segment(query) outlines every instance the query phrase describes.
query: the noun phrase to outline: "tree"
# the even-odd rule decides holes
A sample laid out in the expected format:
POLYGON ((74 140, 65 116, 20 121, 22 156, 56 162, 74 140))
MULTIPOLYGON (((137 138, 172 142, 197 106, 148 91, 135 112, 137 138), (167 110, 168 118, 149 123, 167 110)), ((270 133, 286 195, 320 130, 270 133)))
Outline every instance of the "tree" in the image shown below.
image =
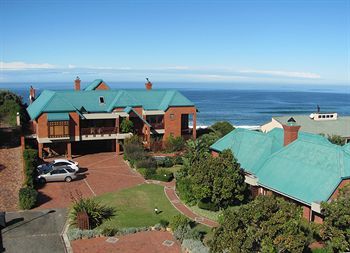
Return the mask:
POLYGON ((121 123, 120 126, 122 134, 123 133, 128 133, 133 131, 133 129, 134 125, 132 121, 128 119, 124 119, 121 123))
POLYGON ((21 121, 23 125, 26 125, 29 120, 29 118, 26 112, 24 104, 22 102, 22 98, 15 94, 15 93, 8 91, 0 91, 0 121, 4 124, 10 126, 16 126, 16 120, 17 112, 21 113, 20 114, 21 121))
POLYGON ((221 121, 217 122, 210 127, 214 132, 217 132, 220 137, 220 138, 224 136, 230 132, 235 129, 231 123, 226 121, 221 121))
POLYGON ((246 205, 243 205, 238 208, 229 208, 223 212, 223 216, 220 222, 220 227, 215 229, 213 239, 210 244, 212 252, 276 252, 304 252, 307 248, 312 239, 313 231, 308 223, 301 216, 301 209, 294 204, 273 196, 258 196, 255 200, 246 205))
POLYGON ((179 195, 181 199, 187 203, 191 204, 195 204, 197 201, 193 194, 192 185, 192 180, 189 176, 189 171, 195 163, 199 162, 200 160, 205 159, 210 155, 208 151, 205 147, 200 139, 195 140, 189 140, 186 142, 184 155, 183 156, 183 164, 180 170, 176 174, 176 188, 179 195))
POLYGON ((194 195, 197 200, 203 200, 214 204, 219 207, 225 208, 230 205, 239 204, 244 200, 246 191, 246 185, 244 181, 245 177, 243 172, 240 168, 240 164, 234 158, 231 150, 225 150, 217 157, 207 156, 206 159, 201 159, 192 165, 191 169, 189 171, 189 175, 192 181, 192 187, 194 195))
POLYGON ((345 252, 350 251, 350 184, 349 184, 341 190, 339 194, 338 198, 329 203, 326 202, 322 203, 322 213, 324 216, 324 222, 321 231, 321 237, 326 243, 329 248, 336 252, 345 252))
POLYGON ((338 135, 330 135, 332 136, 328 136, 328 140, 332 143, 337 145, 342 146, 346 144, 346 139, 338 135))

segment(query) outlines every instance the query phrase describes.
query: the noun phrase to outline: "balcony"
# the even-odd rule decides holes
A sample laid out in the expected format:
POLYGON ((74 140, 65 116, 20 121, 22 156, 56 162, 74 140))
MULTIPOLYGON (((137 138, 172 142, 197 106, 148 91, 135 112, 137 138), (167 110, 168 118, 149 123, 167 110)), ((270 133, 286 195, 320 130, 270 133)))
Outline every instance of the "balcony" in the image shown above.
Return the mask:
POLYGON ((81 128, 81 135, 100 135, 100 136, 116 134, 118 133, 118 128, 116 127, 90 127, 88 128, 81 128))
POLYGON ((164 123, 150 123, 152 128, 157 130, 158 129, 164 129, 164 123))

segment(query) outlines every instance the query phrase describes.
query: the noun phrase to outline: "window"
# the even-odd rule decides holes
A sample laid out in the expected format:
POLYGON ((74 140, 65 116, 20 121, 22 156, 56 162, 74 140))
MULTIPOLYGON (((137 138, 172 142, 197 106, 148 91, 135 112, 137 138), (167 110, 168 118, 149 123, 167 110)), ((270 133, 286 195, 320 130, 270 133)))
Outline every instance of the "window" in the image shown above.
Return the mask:
POLYGON ((175 119, 175 115, 174 114, 170 114, 170 120, 174 120, 175 119))
POLYGON ((103 96, 100 96, 99 99, 100 104, 104 104, 105 103, 104 98, 103 96))
POLYGON ((69 122, 67 121, 51 121, 53 122, 48 122, 49 138, 55 138, 68 137, 69 135, 69 122))
POLYGON ((67 172, 63 169, 58 169, 53 171, 50 173, 54 175, 55 174, 64 174, 67 172))

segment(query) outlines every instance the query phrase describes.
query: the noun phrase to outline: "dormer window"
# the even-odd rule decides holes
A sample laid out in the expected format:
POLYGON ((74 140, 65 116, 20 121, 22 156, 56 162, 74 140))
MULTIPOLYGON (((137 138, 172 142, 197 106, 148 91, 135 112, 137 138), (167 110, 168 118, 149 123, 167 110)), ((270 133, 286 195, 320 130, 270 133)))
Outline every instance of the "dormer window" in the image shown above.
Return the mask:
POLYGON ((105 103, 104 98, 103 96, 100 96, 99 99, 100 104, 104 104, 105 103))

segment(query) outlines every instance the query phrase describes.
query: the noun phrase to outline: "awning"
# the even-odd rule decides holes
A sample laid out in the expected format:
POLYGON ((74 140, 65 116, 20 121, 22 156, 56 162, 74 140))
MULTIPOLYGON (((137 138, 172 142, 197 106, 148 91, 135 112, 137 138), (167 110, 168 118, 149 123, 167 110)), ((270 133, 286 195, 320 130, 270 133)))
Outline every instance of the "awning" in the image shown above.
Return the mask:
POLYGON ((47 115, 48 121, 69 121, 69 114, 67 113, 48 113, 47 115))

